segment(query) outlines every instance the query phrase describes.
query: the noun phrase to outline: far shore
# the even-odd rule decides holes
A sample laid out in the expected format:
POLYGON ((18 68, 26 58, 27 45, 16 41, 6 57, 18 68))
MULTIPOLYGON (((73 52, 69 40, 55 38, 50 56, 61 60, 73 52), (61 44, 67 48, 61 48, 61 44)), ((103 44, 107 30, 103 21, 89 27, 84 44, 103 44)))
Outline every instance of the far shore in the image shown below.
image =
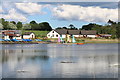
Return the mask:
MULTIPOLYGON (((117 39, 82 39, 83 41, 78 41, 76 43, 64 43, 64 44, 76 44, 76 43, 84 43, 85 44, 91 43, 91 44, 99 44, 99 43, 120 43, 120 40, 117 39), (84 42, 83 42, 84 41, 84 42)), ((52 40, 50 42, 49 41, 48 42, 47 41, 31 41, 31 42, 13 42, 13 41, 0 41, 1 44, 51 44, 51 43, 54 43, 54 44, 63 44, 63 43, 58 43, 56 40, 52 40)))

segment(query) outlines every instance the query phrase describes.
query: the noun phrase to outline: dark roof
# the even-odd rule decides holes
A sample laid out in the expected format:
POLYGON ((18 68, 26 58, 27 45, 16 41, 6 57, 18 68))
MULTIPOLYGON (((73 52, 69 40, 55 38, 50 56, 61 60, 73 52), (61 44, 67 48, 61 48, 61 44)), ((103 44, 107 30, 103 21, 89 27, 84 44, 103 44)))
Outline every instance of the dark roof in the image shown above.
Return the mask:
POLYGON ((65 29, 56 29, 55 31, 60 34, 67 34, 67 30, 65 29))
POLYGON ((34 32, 25 32, 24 35, 29 35, 34 32))
POLYGON ((73 35, 79 35, 80 34, 80 30, 68 30, 68 34, 73 35))
POLYGON ((81 30, 81 34, 84 35, 96 35, 97 33, 97 31, 93 30, 81 30))

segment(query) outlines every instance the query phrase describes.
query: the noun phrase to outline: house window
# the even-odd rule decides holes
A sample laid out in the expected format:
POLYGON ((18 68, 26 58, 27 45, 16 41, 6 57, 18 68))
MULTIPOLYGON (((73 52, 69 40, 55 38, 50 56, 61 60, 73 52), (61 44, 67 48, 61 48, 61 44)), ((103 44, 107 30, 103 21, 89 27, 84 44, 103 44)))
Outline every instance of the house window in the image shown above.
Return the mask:
POLYGON ((58 35, 55 36, 58 37, 58 35))
POLYGON ((54 35, 51 36, 54 37, 54 35))
POLYGON ((53 32, 54 34, 54 31, 53 32))

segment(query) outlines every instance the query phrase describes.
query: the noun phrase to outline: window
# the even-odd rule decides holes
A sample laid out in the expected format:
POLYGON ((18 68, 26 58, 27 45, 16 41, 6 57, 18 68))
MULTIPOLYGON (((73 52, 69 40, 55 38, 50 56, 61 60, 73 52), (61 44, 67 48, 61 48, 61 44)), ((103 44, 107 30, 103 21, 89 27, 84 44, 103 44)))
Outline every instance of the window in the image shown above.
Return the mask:
POLYGON ((53 32, 54 34, 54 31, 53 32))
POLYGON ((54 35, 51 36, 54 37, 54 35))
POLYGON ((58 35, 55 36, 58 37, 58 35))

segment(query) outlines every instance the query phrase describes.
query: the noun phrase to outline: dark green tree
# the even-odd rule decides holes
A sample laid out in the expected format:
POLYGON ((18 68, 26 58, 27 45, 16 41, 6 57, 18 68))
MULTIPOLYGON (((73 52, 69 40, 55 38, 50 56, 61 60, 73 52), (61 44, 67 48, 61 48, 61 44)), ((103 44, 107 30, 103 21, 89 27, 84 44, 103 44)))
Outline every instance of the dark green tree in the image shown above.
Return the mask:
POLYGON ((71 24, 68 26, 70 30, 77 30, 77 28, 72 24, 71 24))
POLYGON ((32 30, 38 30, 39 26, 35 21, 31 21, 30 24, 32 30))
POLYGON ((51 31, 52 29, 52 28, 48 22, 44 22, 40 23, 43 24, 42 30, 43 30, 46 31, 44 30, 51 31))
POLYGON ((22 29, 22 25, 23 27, 22 22, 17 22, 16 26, 18 30, 22 29))
POLYGON ((9 22, 12 23, 16 25, 16 22, 14 21, 9 22))

